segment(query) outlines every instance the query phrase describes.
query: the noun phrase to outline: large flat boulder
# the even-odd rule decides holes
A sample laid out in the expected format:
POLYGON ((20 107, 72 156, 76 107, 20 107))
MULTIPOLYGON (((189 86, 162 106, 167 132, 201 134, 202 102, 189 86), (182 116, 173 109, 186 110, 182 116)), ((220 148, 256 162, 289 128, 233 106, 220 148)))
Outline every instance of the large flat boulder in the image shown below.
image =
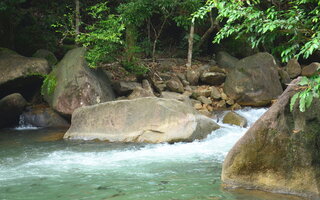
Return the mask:
POLYGON ((320 100, 314 99, 312 106, 304 113, 300 112, 296 103, 293 113, 289 109, 290 99, 296 91, 296 78, 286 90, 272 106, 246 133, 236 144, 228 154, 223 164, 222 177, 223 183, 227 186, 257 189, 274 192, 294 194, 311 198, 312 199, 320 199, 320 189, 320 100))
POLYGON ((73 113, 71 126, 64 137, 65 139, 102 140, 113 142, 142 142, 146 143, 177 142, 189 142, 198 139, 202 139, 220 127, 211 119, 201 115, 190 106, 177 100, 148 97, 146 98, 140 98, 132 100, 125 100, 115 101, 79 108, 73 113))
POLYGON ((226 80, 224 86, 224 91, 231 99, 235 100, 238 104, 246 106, 265 106, 271 103, 271 101, 277 98, 283 91, 279 78, 277 70, 277 65, 272 55, 268 53, 258 53, 256 54, 242 59, 236 63, 236 67, 231 70, 227 75, 226 80))
POLYGON ((41 58, 32 58, 26 57, 16 54, 7 54, 0 56, 0 85, 13 80, 35 74, 41 74, 45 75, 48 74, 50 69, 46 60, 41 58))
POLYGON ((103 102, 114 100, 115 97, 109 80, 105 73, 98 69, 90 69, 87 65, 85 58, 85 48, 75 48, 77 49, 70 50, 51 72, 49 76, 56 78, 56 86, 51 94, 45 93, 45 99, 53 109, 62 114, 67 115, 71 115, 75 109, 84 106, 88 105, 92 105, 103 102))
POLYGON ((40 75, 45 75, 49 73, 50 69, 48 63, 45 59, 39 58, 31 58, 22 56, 8 50, 5 51, 0 49, 0 99, 10 94, 15 93, 19 93, 23 95, 29 101, 35 93, 40 89, 43 79, 40 75))

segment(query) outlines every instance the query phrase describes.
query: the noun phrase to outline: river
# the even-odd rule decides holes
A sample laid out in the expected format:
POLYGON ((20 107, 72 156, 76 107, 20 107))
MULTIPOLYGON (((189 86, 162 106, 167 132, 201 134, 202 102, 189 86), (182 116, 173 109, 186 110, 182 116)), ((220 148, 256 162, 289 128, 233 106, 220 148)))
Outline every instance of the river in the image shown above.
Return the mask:
MULTIPOLYGON (((160 144, 125 144, 83 141, 65 141, 60 138, 66 130, 38 129, 25 127, 0 131, 0 200, 40 200, 63 199, 70 200, 77 199, 104 200, 108 199, 117 200, 218 200, 290 200, 299 198, 256 191, 234 190, 225 190, 221 188, 220 176, 222 163, 227 153, 240 137, 246 132, 247 128, 241 128, 219 123, 222 127, 203 140, 190 143, 160 144)), ((245 109, 237 112, 247 118, 251 126, 267 109, 259 109, 245 109)))

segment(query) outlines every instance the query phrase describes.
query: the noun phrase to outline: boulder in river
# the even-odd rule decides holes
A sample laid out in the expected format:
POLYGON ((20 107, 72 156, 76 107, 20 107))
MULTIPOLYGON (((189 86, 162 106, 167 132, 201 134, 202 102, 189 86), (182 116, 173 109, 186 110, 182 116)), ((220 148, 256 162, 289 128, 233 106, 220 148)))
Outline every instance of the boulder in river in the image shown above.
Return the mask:
POLYGON ((109 80, 105 73, 99 69, 90 69, 87 65, 85 58, 85 48, 75 48, 77 49, 70 50, 64 57, 56 66, 49 75, 56 79, 56 86, 51 94, 45 93, 45 99, 53 109, 62 114, 67 115, 71 115, 76 108, 88 105, 92 105, 103 102, 114 100, 115 97, 109 80))
POLYGON ((18 93, 14 93, 5 97, 0 100, 0 128, 8 127, 17 125, 19 121, 19 117, 23 110, 27 104, 26 100, 18 93))
POLYGON ((177 142, 190 142, 196 139, 202 139, 220 127, 211 119, 201 115, 191 107, 179 101, 171 99, 155 98, 150 97, 148 98, 140 98, 132 100, 124 100, 108 102, 100 104, 78 108, 73 114, 71 126, 63 138, 68 139, 75 139, 92 140, 96 139, 113 142, 142 142, 146 143, 177 142))
POLYGON ((223 165, 222 176, 222 180, 225 186, 238 187, 268 191, 279 193, 288 193, 316 199, 320 199, 320 107, 320 103, 319 99, 315 99, 309 109, 305 113, 300 112, 296 102, 293 113, 289 109, 290 99, 296 91, 295 84, 299 81, 296 79, 290 84, 286 90, 264 115, 257 121, 252 126, 240 140, 235 145, 228 154, 223 165))
POLYGON ((49 107, 42 105, 34 105, 36 106, 31 106, 26 108, 26 112, 25 110, 21 115, 24 120, 25 123, 36 127, 42 127, 49 128, 47 127, 58 128, 69 127, 70 125, 68 122, 57 113, 49 107))
POLYGON ((277 65, 272 55, 268 53, 258 53, 256 54, 242 59, 236 63, 236 67, 227 74, 227 77, 223 88, 228 97, 235 100, 238 104, 248 106, 265 106, 271 103, 271 101, 277 98, 283 91, 279 78, 277 69, 277 65))
POLYGON ((230 112, 228 112, 223 118, 223 123, 234 125, 242 127, 246 127, 247 126, 247 122, 246 118, 245 118, 242 116, 232 111, 230 112))

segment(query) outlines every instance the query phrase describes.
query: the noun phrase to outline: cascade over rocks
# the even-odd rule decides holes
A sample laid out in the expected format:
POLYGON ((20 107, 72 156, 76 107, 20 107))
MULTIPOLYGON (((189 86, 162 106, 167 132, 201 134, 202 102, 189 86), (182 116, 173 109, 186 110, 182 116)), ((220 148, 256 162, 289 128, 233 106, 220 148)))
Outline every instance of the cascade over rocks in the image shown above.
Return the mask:
POLYGON ((238 104, 248 106, 264 106, 270 104, 271 100, 276 99, 283 91, 279 78, 277 70, 277 65, 272 55, 268 53, 259 53, 245 58, 240 60, 236 63, 236 67, 229 72, 227 76, 226 80, 224 84, 224 91, 231 99, 235 100, 238 104))
POLYGON ((36 106, 31 106, 26 108, 26 111, 22 113, 22 119, 23 117, 25 123, 37 127, 52 127, 56 128, 61 127, 69 127, 70 125, 67 121, 49 107, 47 107, 43 105, 34 105, 36 106))
POLYGON ((147 98, 140 98, 132 100, 124 100, 108 102, 95 105, 78 108, 72 115, 72 123, 70 128, 64 136, 65 139, 77 139, 92 140, 96 139, 114 142, 144 142, 148 143, 175 142, 190 142, 196 139, 202 139, 219 127, 213 120, 199 114, 191 107, 179 101, 171 99, 155 98, 149 97, 147 98))
POLYGON ((114 100, 114 94, 111 88, 109 80, 105 73, 99 69, 92 69, 88 68, 87 63, 84 56, 85 54, 85 48, 75 48, 77 49, 70 50, 52 71, 49 75, 55 77, 57 82, 56 86, 52 94, 45 94, 45 99, 53 109, 64 115, 71 115, 75 109, 79 107, 88 105, 92 105, 103 102, 114 100))
POLYGON ((19 121, 19 117, 23 110, 27 104, 26 100, 18 93, 14 93, 14 94, 9 95, 1 99, 0 100, 0 128, 8 127, 12 126, 17 125, 19 121))
POLYGON ((294 194, 307 197, 314 199, 319 199, 320 191, 320 100, 315 98, 309 109, 303 113, 299 111, 297 102, 294 108, 294 112, 290 112, 290 99, 296 91, 295 85, 300 79, 295 79, 278 99, 271 107, 246 133, 236 144, 228 154, 223 164, 222 177, 223 183, 227 186, 257 189, 274 192, 294 194))

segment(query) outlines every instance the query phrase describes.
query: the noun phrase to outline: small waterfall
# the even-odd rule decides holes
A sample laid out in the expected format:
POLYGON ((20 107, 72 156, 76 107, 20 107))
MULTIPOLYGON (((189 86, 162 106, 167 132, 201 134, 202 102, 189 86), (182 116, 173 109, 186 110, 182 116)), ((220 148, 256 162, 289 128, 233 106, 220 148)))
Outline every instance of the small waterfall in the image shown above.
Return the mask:
POLYGON ((24 115, 22 115, 24 114, 20 115, 19 119, 19 123, 17 127, 15 127, 15 130, 29 130, 38 129, 38 127, 36 127, 26 122, 24 115))

